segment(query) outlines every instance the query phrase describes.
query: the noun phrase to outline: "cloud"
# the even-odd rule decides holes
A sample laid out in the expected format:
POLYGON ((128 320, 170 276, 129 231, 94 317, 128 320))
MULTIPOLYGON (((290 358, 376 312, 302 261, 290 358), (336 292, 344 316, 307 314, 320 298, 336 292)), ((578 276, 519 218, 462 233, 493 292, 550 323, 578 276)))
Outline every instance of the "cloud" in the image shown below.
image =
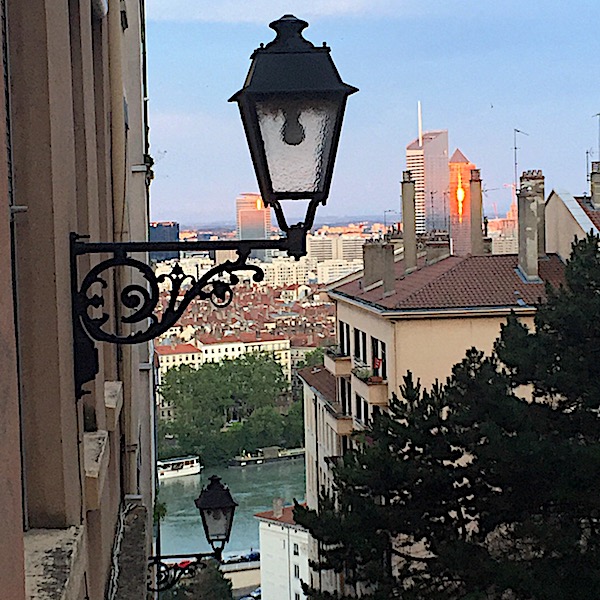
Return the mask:
POLYGON ((387 16, 411 14, 422 11, 423 2, 411 0, 251 0, 147 0, 147 15, 149 20, 160 21, 192 21, 234 23, 258 23, 263 24, 290 12, 304 19, 316 19, 338 16, 387 16))

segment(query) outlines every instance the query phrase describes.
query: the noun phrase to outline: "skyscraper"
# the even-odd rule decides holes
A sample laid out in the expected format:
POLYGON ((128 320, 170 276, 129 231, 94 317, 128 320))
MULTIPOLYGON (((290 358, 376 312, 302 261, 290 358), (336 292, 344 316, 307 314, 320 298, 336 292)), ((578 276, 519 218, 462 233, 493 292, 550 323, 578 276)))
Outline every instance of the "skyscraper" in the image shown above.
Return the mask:
MULTIPOLYGON (((255 193, 244 193, 237 197, 236 202, 237 230, 238 239, 268 239, 271 235, 271 216, 270 209, 264 206, 260 195, 255 193)), ((252 253, 253 257, 263 260, 266 256, 266 251, 262 250, 257 250, 252 253)))
POLYGON ((411 172, 415 185, 416 231, 423 234, 427 231, 448 230, 448 196, 449 182, 448 159, 448 134, 447 130, 426 131, 406 147, 406 158, 407 170, 411 172))
MULTIPOLYGON (((154 242, 172 241, 173 242, 179 241, 179 223, 171 221, 166 222, 151 222, 149 228, 149 241, 154 242)), ((159 252, 150 252, 150 260, 155 261, 161 261, 179 258, 179 251, 161 251, 159 252)))
POLYGON ((468 160, 458 148, 449 160, 450 190, 450 233, 452 241, 453 254, 459 256, 465 256, 471 253, 471 204, 470 189, 471 169, 477 169, 475 165, 468 160))

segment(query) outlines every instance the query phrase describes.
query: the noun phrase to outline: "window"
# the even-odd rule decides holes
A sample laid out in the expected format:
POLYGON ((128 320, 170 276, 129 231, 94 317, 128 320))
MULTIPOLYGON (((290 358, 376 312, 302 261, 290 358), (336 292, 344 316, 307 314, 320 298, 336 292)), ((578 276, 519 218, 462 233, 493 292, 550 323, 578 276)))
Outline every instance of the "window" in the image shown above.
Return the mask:
POLYGON ((294 600, 300 600, 300 594, 296 592, 294 595, 294 600))
POLYGON ((340 385, 340 401, 342 408, 342 415, 352 415, 351 398, 351 384, 350 379, 344 378, 343 377, 339 379, 340 385))
POLYGON ((371 337, 371 365, 374 375, 382 377, 383 379, 387 379, 386 350, 386 344, 374 337, 371 337))
POLYGON ((300 555, 299 554, 299 548, 297 543, 294 543, 293 546, 293 554, 296 556, 300 555))
POLYGON ((301 578, 300 577, 300 572, 299 565, 295 564, 294 567, 294 577, 297 579, 301 578))
POLYGON ((357 393, 355 396, 355 404, 356 408, 355 413, 357 420, 362 420, 362 399, 357 393))
POLYGON ((350 356, 350 325, 342 321, 339 321, 339 341, 340 351, 343 356, 350 356))
POLYGON ((354 357, 364 363, 367 363, 367 337, 366 333, 356 328, 354 330, 354 357))

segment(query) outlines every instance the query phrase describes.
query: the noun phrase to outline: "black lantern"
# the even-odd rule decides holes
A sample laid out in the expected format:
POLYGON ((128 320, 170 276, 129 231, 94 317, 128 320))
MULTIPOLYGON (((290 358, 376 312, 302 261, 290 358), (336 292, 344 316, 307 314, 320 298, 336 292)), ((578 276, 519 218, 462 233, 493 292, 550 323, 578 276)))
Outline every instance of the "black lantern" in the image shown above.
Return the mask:
POLYGON ((222 484, 220 477, 213 475, 207 487, 203 489, 195 503, 200 513, 206 537, 214 551, 216 559, 220 561, 224 546, 229 541, 235 509, 237 504, 233 499, 228 487, 222 484))
POLYGON ((289 14, 269 25, 278 34, 273 41, 253 53, 251 66, 243 88, 229 100, 238 103, 264 205, 274 207, 279 225, 283 231, 289 232, 279 201, 290 199, 310 200, 305 224, 300 224, 305 232, 311 227, 318 204, 325 204, 328 195, 347 97, 358 90, 342 81, 331 58, 329 46, 317 47, 303 38, 302 32, 309 24, 289 14))

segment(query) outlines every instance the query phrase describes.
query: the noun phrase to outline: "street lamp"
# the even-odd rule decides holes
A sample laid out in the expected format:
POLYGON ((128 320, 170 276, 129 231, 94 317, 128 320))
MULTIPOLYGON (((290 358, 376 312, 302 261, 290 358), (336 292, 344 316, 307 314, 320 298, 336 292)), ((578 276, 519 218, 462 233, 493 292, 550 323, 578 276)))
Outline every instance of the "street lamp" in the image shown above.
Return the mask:
MULTIPOLYGON (((273 207, 281 230, 304 241, 306 232, 312 226, 317 206, 325 203, 328 196, 347 97, 358 89, 343 83, 330 55, 330 48, 325 45, 317 47, 303 38, 302 32, 309 24, 291 15, 286 15, 269 25, 277 34, 275 40, 255 50, 252 56, 252 62, 244 87, 229 100, 238 103, 264 205, 273 207), (305 222, 289 227, 279 201, 299 199, 309 200, 305 222)), ((305 254, 305 249, 301 244, 289 254, 300 257, 305 254)))
POLYGON ((206 537, 213 549, 215 558, 220 562, 224 545, 229 541, 235 509, 238 504, 232 497, 228 487, 221 483, 220 477, 214 475, 210 477, 210 482, 194 502, 200 513, 206 537))
POLYGON ((235 510, 238 504, 233 498, 228 487, 222 483, 220 477, 214 475, 209 478, 209 483, 201 492, 198 498, 194 502, 200 513, 206 538, 213 549, 213 553, 200 553, 180 555, 162 555, 149 557, 149 567, 155 569, 155 584, 148 587, 149 591, 156 592, 165 591, 172 588, 178 584, 182 578, 192 577, 201 569, 206 567, 206 561, 211 558, 220 563, 225 544, 229 541, 235 510))
POLYGON ((226 240, 186 242, 89 242, 86 235, 71 234, 71 275, 76 397, 84 396, 83 384, 93 380, 100 369, 95 340, 118 344, 133 344, 148 341, 164 333, 176 323, 195 298, 210 300, 215 306, 224 307, 232 302, 234 286, 241 281, 236 272, 249 271, 257 283, 265 277, 260 266, 247 263, 252 250, 282 250, 297 259, 306 255, 306 236, 313 224, 317 206, 325 203, 328 197, 347 96, 358 90, 342 82, 326 45, 316 47, 301 36, 308 24, 289 14, 270 24, 277 34, 273 41, 255 50, 245 86, 230 99, 238 103, 264 204, 273 208, 280 228, 286 235, 282 239, 226 240), (177 263, 168 274, 157 276, 146 262, 132 257, 132 253, 175 251, 192 252, 234 249, 238 258, 217 264, 199 278, 185 274, 177 263), (305 220, 289 227, 281 205, 282 200, 308 200, 305 220), (113 255, 94 265, 79 284, 78 256, 113 255), (159 284, 167 282, 170 287, 164 310, 159 309, 159 284), (110 297, 110 281, 128 281, 114 298, 110 297), (128 271, 128 277, 117 276, 124 270, 128 271))

